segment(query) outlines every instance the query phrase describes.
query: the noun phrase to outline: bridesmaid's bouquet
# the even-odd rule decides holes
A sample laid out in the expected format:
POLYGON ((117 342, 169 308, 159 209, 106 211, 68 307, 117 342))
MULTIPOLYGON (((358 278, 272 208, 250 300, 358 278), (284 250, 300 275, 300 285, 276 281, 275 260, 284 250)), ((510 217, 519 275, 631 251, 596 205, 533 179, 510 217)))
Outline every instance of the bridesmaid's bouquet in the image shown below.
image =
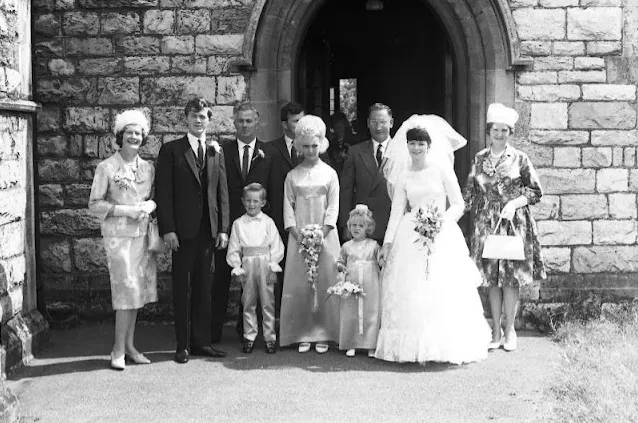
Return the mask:
POLYGON ((435 237, 437 236, 441 229, 442 223, 442 215, 436 206, 430 205, 423 207, 419 207, 416 214, 416 225, 414 229, 419 235, 415 243, 421 244, 426 250, 426 254, 430 255, 432 251, 435 237))
POLYGON ((319 255, 323 246, 323 235, 322 226, 315 224, 310 224, 300 229, 299 250, 304 260, 308 282, 315 295, 315 310, 318 306, 317 301, 317 289, 316 287, 318 275, 318 267, 319 255))

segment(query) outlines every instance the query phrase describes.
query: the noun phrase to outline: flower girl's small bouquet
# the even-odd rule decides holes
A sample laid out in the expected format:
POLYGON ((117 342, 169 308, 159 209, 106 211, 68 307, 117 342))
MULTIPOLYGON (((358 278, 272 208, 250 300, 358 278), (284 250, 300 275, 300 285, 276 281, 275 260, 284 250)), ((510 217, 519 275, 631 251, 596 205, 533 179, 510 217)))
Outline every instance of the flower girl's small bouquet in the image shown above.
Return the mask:
POLYGON ((357 298, 365 295, 364 291, 360 285, 352 282, 347 278, 347 272, 344 272, 339 278, 338 282, 327 289, 327 293, 330 295, 336 295, 340 297, 345 299, 351 296, 357 298))
POLYGON ((436 206, 430 205, 418 208, 416 216, 416 225, 414 229, 419 235, 415 243, 421 244, 426 250, 426 255, 430 255, 432 252, 434 240, 440 231, 442 226, 442 215, 436 206))
POLYGON ((311 224, 300 229, 299 250, 303 258, 309 285, 314 292, 314 310, 318 309, 317 290, 318 267, 319 255, 323 246, 323 235, 322 226, 315 224, 311 224))

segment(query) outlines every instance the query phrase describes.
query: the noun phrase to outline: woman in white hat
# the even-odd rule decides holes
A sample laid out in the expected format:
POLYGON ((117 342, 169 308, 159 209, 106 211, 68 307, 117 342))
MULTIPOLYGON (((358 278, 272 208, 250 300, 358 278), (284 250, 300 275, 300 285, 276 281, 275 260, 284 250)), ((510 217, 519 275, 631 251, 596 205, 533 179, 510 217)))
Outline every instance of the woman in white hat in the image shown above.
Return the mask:
POLYGON ((143 113, 137 110, 127 110, 115 118, 114 132, 119 151, 98 164, 94 176, 89 203, 89 210, 101 220, 101 232, 103 237, 111 283, 112 305, 115 312, 115 340, 111 355, 111 367, 118 370, 125 370, 125 356, 137 364, 147 364, 151 362, 134 347, 134 329, 138 310, 148 303, 157 302, 157 267, 155 255, 149 251, 147 233, 150 215, 156 208, 155 202, 151 200, 154 177, 153 165, 139 157, 139 148, 145 144, 149 131, 149 124, 143 113))
POLYGON ((483 276, 483 284, 487 287, 492 317, 492 341, 489 349, 497 349, 502 345, 505 350, 512 351, 518 347, 514 325, 518 304, 520 287, 531 284, 534 279, 545 279, 545 271, 536 224, 528 206, 537 203, 543 195, 539 178, 530 160, 526 154, 510 146, 509 141, 519 116, 515 110, 498 103, 489 104, 487 115, 487 131, 489 146, 476 154, 464 191, 466 210, 470 208, 473 227, 470 252, 483 276), (486 237, 494 232, 500 221, 500 234, 513 231, 523 238, 523 260, 484 259, 483 253, 486 237), (505 315, 505 326, 503 331, 501 324, 502 310, 505 315))

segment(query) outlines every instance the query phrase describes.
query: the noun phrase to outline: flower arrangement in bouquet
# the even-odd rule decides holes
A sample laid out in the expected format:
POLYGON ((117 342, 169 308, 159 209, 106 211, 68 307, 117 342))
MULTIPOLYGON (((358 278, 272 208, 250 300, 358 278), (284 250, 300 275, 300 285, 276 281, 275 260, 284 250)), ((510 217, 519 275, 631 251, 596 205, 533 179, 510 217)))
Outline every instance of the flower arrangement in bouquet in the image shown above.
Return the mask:
POLYGON ((322 227, 316 224, 313 224, 302 227, 300 231, 299 247, 299 251, 303 257, 309 284, 315 295, 314 306, 315 310, 318 307, 316 287, 318 275, 318 266, 319 256, 323 246, 323 234, 322 227))
POLYGON ((326 290, 329 295, 336 295, 344 299, 353 296, 356 298, 360 296, 364 296, 365 293, 360 285, 352 282, 347 278, 347 272, 345 272, 339 279, 337 283, 331 286, 326 290))
POLYGON ((423 207, 419 207, 416 214, 416 225, 414 229, 419 236, 415 242, 421 244, 426 250, 426 254, 430 255, 432 251, 435 237, 437 236, 441 229, 442 223, 442 215, 436 206, 430 205, 423 207))

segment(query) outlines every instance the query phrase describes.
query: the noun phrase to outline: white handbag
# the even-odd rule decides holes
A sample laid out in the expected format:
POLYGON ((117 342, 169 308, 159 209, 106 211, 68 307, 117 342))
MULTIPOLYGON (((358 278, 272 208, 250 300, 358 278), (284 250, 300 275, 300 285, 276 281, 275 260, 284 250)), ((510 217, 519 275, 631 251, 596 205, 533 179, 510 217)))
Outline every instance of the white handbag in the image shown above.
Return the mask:
POLYGON ((495 234, 501 226, 502 217, 501 219, 500 217, 492 234, 488 235, 485 241, 482 256, 482 258, 489 259, 514 260, 525 260, 524 247, 524 243, 522 237, 516 233, 516 231, 510 220, 508 226, 511 226, 514 235, 500 234, 495 234))

